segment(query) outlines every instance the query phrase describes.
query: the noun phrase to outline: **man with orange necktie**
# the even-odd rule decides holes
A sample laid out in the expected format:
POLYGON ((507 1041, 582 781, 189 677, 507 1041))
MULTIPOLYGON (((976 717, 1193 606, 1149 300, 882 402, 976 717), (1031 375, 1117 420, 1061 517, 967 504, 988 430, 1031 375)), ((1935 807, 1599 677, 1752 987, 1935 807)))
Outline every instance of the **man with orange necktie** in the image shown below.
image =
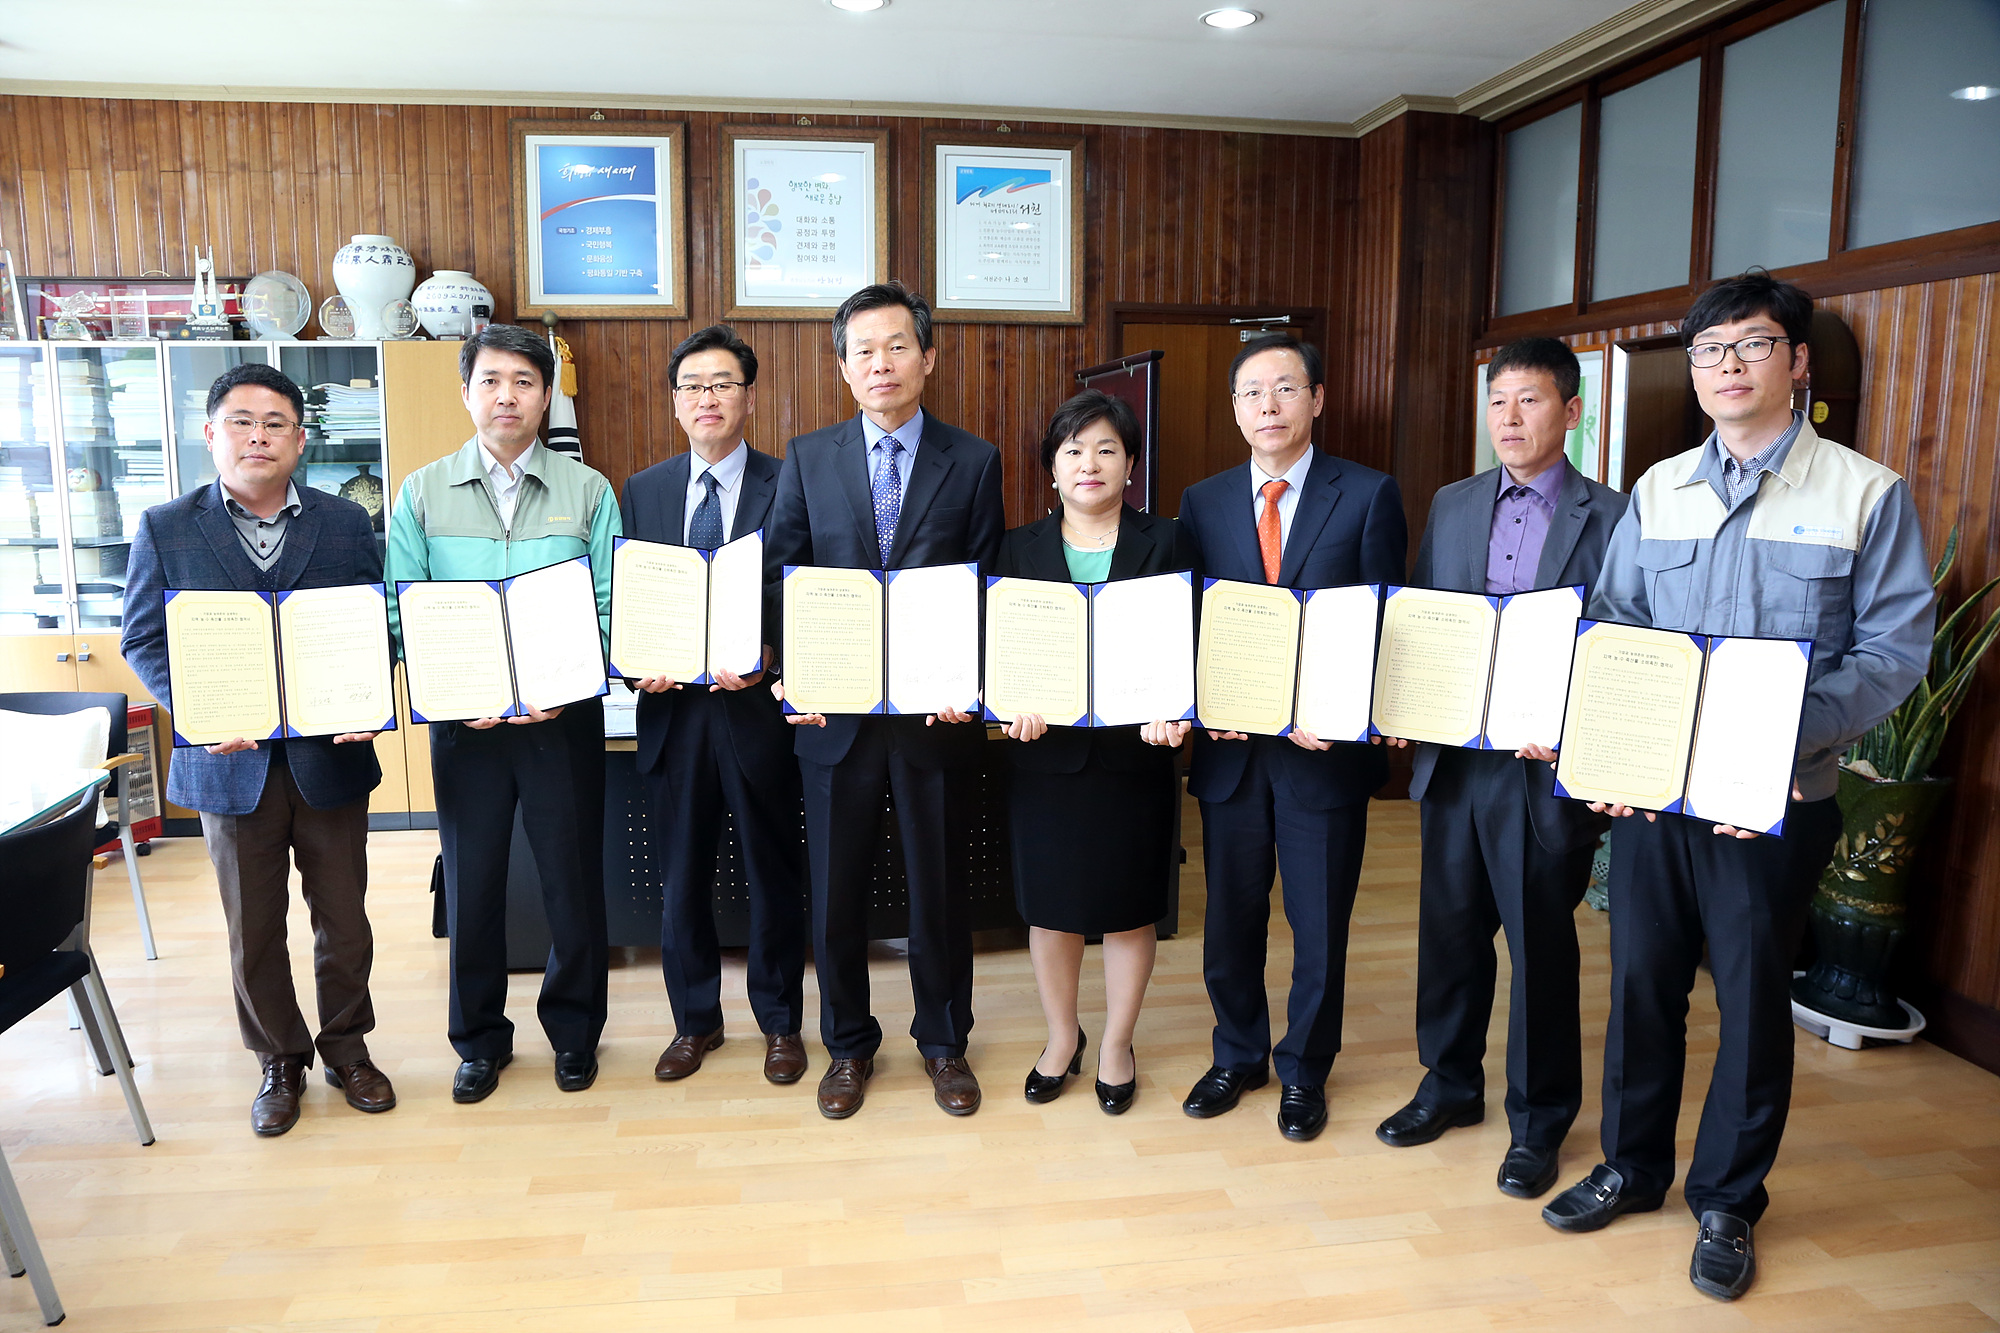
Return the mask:
MULTIPOLYGON (((1340 1044, 1347 930, 1362 861, 1368 798, 1388 777, 1381 749, 1294 731, 1284 738, 1196 731, 1188 787, 1201 802, 1207 887, 1203 973, 1215 1015, 1212 1066, 1183 1101, 1186 1114, 1205 1119, 1234 1109, 1242 1093, 1267 1085, 1273 1064, 1282 1087, 1276 1119, 1284 1137, 1302 1142, 1318 1135, 1327 1120, 1324 1086, 1340 1044), (1273 1047, 1264 976, 1271 886, 1279 871, 1295 948, 1285 1036, 1273 1047)), ((1313 424, 1324 409, 1323 365, 1318 349, 1282 334, 1246 343, 1229 369, 1236 420, 1251 450, 1248 462, 1187 488, 1178 517, 1199 551, 1206 577, 1304 588, 1403 581, 1409 537, 1399 491, 1392 477, 1313 448, 1313 424)))

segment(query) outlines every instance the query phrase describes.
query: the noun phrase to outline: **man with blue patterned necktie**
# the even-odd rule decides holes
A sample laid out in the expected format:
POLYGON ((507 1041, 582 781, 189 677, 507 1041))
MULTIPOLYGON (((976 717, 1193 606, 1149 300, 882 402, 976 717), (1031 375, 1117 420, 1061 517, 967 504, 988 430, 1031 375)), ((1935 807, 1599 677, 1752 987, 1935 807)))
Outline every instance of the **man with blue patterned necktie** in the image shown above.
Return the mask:
MULTIPOLYGON (((802 1036, 805 903, 799 773, 779 704, 759 683, 764 672, 717 670, 714 685, 692 685, 658 676, 637 680, 637 765, 647 787, 662 878, 662 967, 676 1032, 655 1066, 656 1079, 671 1081, 691 1076, 723 1041, 719 948, 713 904, 717 849, 725 809, 734 817, 747 882, 749 909, 747 988, 750 1007, 765 1040, 763 1075, 774 1084, 796 1083, 808 1067, 802 1036)), ((718 324, 696 332, 675 348, 668 366, 674 412, 692 447, 631 477, 622 500, 625 531, 631 537, 710 550, 765 527, 780 470, 778 459, 749 447, 744 430, 756 407, 757 354, 730 327, 718 324)))
MULTIPOLYGON (((820 1031, 832 1062, 817 1092, 820 1111, 841 1119, 860 1109, 882 1035, 869 1003, 867 916, 883 801, 892 792, 904 848, 909 906, 909 965, 915 1012, 911 1029, 942 1110, 969 1115, 980 1105, 979 1087, 965 1058, 972 1015, 966 829, 985 735, 969 714, 947 711, 928 717, 791 714, 805 796, 814 960, 821 993, 820 1031)), ((929 305, 919 296, 894 283, 863 288, 841 305, 832 325, 837 366, 861 409, 855 419, 793 439, 788 445, 767 534, 767 638, 778 643, 783 565, 893 569, 995 559, 1004 527, 998 451, 991 445, 922 411, 922 390, 936 363, 929 305)))

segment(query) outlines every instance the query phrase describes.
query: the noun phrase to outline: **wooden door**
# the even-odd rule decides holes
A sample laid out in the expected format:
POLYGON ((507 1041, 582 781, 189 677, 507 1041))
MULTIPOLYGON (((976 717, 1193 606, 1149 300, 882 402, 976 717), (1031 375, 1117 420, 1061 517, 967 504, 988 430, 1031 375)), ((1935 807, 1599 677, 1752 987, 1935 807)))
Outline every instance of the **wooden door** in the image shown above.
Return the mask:
POLYGON ((1121 355, 1157 349, 1167 353, 1159 364, 1158 483, 1153 512, 1177 517, 1181 495, 1189 485, 1244 461, 1248 449, 1235 422, 1227 385, 1227 368, 1242 346, 1239 329, 1225 324, 1169 323, 1125 324, 1121 355))

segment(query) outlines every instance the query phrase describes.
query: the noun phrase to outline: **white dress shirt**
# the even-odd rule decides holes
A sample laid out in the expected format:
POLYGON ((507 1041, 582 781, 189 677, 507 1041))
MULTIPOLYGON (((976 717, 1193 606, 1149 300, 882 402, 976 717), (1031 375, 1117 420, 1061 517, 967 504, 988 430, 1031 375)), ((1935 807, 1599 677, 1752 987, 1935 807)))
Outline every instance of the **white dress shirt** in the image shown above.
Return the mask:
POLYGON ((1251 464, 1253 522, 1262 518, 1264 503, 1262 488, 1268 482, 1281 479, 1290 483, 1277 500, 1281 534, 1281 549, 1288 541, 1302 486, 1310 469, 1315 450, 1310 444, 1289 470, 1278 478, 1265 473, 1253 457, 1251 464))
POLYGON ((707 487, 703 478, 711 473, 716 477, 723 538, 726 543, 733 530, 735 516, 741 494, 741 483, 747 467, 747 442, 740 442, 720 463, 706 464, 698 453, 690 452, 690 473, 684 508, 683 540, 687 542, 696 508, 706 499, 707 487))
POLYGON ((539 442, 533 442, 516 460, 511 470, 496 459, 481 441, 479 445, 480 455, 492 483, 494 498, 504 527, 510 529, 522 478, 525 473, 525 463, 536 448, 540 447, 539 442))

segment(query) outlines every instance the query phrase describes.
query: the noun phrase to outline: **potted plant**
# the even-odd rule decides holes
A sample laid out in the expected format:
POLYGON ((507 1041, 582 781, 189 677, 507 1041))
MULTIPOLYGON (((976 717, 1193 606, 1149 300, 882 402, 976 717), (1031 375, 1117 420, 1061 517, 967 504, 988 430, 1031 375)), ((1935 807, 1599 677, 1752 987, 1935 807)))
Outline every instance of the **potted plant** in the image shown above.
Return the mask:
MULTIPOLYGON (((1902 1031, 1911 1025, 1889 982, 1889 966, 1907 925, 1910 870, 1926 829, 1949 789, 1950 779, 1930 773, 1952 721, 1967 694, 1979 662, 2000 634, 2000 609, 1981 622, 1974 617, 1979 605, 2000 583, 1996 577, 1946 613, 1941 602, 1928 673, 1895 711, 1855 742, 1841 761, 1838 794, 1844 829, 1809 909, 1817 958, 1811 970, 1794 980, 1793 997, 1806 1007, 1852 1026, 1902 1031)), ((1933 571, 1932 588, 1940 588, 1955 563, 1960 533, 1955 526, 1933 571)))

